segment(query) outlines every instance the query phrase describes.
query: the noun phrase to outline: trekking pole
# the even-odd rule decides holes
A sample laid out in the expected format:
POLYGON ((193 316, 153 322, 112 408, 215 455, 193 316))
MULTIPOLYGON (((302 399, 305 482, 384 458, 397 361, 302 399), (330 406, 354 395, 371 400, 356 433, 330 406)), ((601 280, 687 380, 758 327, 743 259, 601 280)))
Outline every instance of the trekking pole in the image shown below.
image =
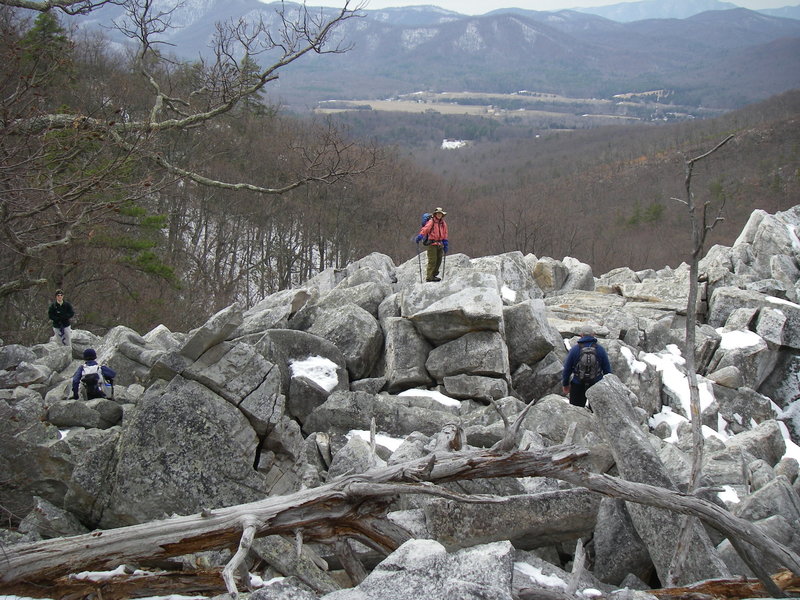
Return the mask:
POLYGON ((446 260, 447 252, 443 252, 442 271, 442 281, 444 281, 445 277, 446 264, 446 260))
POLYGON ((419 246, 419 242, 416 243, 416 248, 418 261, 419 271, 420 283, 424 282, 423 281, 422 273, 421 260, 419 246))

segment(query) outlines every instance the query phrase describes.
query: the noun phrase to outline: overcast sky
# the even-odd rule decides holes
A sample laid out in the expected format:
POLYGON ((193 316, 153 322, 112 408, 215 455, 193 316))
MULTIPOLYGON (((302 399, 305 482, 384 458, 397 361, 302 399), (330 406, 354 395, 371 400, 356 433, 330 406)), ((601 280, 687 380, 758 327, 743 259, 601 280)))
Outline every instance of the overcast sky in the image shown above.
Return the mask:
MULTIPOLYGON (((472 15, 484 14, 495 9, 513 7, 534 10, 550 11, 580 7, 601 6, 621 3, 620 0, 440 0, 351 0, 350 6, 354 7, 361 1, 366 4, 363 8, 372 10, 392 7, 426 5, 433 5, 463 14, 472 15)), ((755 10, 797 5, 796 0, 725 0, 739 6, 755 10)), ((326 6, 340 8, 344 5, 342 0, 306 0, 307 6, 326 6)))

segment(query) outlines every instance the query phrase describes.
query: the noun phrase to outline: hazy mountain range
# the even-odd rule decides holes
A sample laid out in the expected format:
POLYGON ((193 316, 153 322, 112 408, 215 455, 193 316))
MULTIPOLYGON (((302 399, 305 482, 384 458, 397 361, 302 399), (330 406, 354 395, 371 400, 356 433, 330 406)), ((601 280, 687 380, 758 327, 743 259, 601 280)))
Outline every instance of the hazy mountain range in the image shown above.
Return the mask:
MULTIPOLYGON (((541 91, 579 97, 607 97, 625 92, 668 89, 670 101, 685 105, 733 108, 800 86, 800 20, 753 11, 715 0, 646 0, 597 8, 548 12, 508 8, 477 16, 467 16, 433 6, 422 6, 361 11, 365 18, 346 20, 336 32, 337 39, 353 48, 344 54, 308 56, 285 71, 271 90, 272 96, 293 107, 312 107, 321 100, 375 98, 422 90, 488 92, 541 91)), ((189 59, 207 52, 216 22, 241 18, 249 20, 262 16, 273 19, 281 3, 266 4, 256 0, 190 0, 172 16, 175 28, 165 37, 176 54, 189 59)), ((114 8, 98 11, 83 24, 93 26, 112 21, 114 8)), ((773 11, 800 15, 800 6, 773 11)), ((333 16, 336 9, 313 9, 333 16)))

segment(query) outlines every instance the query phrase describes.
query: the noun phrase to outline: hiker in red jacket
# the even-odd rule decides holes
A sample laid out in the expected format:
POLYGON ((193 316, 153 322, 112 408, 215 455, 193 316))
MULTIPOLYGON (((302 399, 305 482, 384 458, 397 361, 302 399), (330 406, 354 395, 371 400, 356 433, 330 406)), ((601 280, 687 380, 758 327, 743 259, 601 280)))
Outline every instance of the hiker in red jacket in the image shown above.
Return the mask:
POLYGON ((438 276, 444 254, 448 252, 448 228, 443 216, 447 214, 440 206, 433 210, 432 216, 422 227, 416 238, 418 244, 421 240, 427 247, 427 274, 426 281, 431 282, 437 282, 442 280, 438 276))

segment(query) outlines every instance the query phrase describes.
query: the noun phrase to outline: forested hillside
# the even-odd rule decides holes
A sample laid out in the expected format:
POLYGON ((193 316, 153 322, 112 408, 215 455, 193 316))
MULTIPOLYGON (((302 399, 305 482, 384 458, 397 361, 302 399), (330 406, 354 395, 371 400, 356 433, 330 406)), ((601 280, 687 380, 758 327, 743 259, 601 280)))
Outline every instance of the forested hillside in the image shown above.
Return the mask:
POLYGON ((410 151, 417 163, 458 184, 460 195, 449 199, 452 247, 476 255, 515 250, 556 257, 574 256, 592 265, 597 275, 620 265, 638 269, 676 266, 687 259, 689 224, 685 206, 673 198, 684 198, 684 160, 708 151, 731 133, 736 138, 694 172, 693 191, 699 200, 725 200, 723 219, 711 236, 712 243, 731 245, 752 209, 784 210, 800 200, 800 92, 791 92, 716 119, 661 126, 609 127, 587 131, 542 132, 541 137, 481 142, 456 150, 445 151, 421 146, 410 151))
POLYGON ((668 126, 537 133, 481 121, 449 121, 423 115, 422 125, 407 123, 410 132, 428 128, 413 147, 372 145, 370 131, 285 115, 269 101, 270 70, 261 72, 248 62, 206 65, 162 61, 151 43, 140 56, 119 55, 100 37, 72 39, 53 14, 10 9, 0 3, 3 102, 1 130, 3 189, 0 237, 0 337, 5 343, 42 341, 51 334, 45 310, 55 288, 64 287, 77 312, 76 326, 100 333, 119 323, 143 332, 161 323, 174 330, 189 330, 218 309, 237 301, 250 307, 269 293, 295 285, 327 266, 339 267, 376 250, 398 262, 415 257, 414 237, 422 211, 441 204, 449 211, 451 251, 475 256, 512 250, 560 258, 569 254, 590 263, 598 274, 622 264, 638 269, 680 263, 688 226, 681 204, 669 198, 683 195, 683 157, 706 151, 731 132, 737 137, 696 172, 697 195, 727 199, 724 224, 715 231, 715 240, 730 243, 754 207, 774 212, 797 203, 800 93, 791 93, 716 120, 668 126), (430 140, 467 134, 471 128, 478 144, 455 152, 443 151, 430 140))

